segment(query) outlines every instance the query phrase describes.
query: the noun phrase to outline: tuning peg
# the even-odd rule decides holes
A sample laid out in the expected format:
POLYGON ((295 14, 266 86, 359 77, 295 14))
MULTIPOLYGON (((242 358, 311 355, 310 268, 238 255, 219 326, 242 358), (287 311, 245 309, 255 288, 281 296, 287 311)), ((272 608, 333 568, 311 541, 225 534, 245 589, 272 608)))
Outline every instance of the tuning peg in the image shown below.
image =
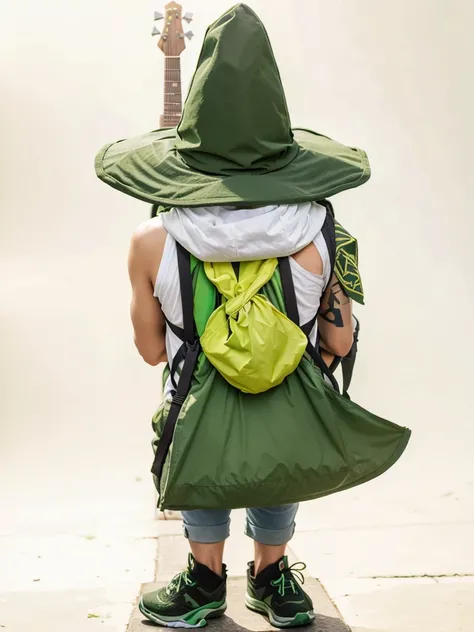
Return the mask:
POLYGON ((160 20, 164 18, 164 16, 161 12, 155 11, 154 14, 154 19, 155 21, 160 20))
POLYGON ((156 36, 161 34, 161 33, 156 27, 156 25, 153 29, 152 34, 152 36, 156 36))
POLYGON ((187 21, 189 23, 193 20, 193 16, 194 14, 190 12, 187 12, 183 17, 183 19, 187 21))
POLYGON ((186 33, 185 34, 185 35, 190 41, 194 36, 194 34, 191 30, 186 33))

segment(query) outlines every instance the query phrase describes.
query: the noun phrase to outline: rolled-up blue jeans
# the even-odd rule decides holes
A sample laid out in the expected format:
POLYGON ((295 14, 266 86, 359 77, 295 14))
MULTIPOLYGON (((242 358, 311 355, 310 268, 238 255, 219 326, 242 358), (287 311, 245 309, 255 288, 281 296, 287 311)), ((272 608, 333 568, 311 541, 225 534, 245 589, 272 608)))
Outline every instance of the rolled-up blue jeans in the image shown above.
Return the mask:
MULTIPOLYGON (((285 544, 290 541, 294 534, 295 528, 295 519, 298 509, 298 504, 293 504, 276 507, 255 509, 247 509, 247 516, 245 532, 250 538, 264 545, 279 546, 285 544)), ((182 511, 184 532, 186 537, 193 542, 209 544, 225 541, 230 535, 230 510, 192 510, 190 511, 182 511)))

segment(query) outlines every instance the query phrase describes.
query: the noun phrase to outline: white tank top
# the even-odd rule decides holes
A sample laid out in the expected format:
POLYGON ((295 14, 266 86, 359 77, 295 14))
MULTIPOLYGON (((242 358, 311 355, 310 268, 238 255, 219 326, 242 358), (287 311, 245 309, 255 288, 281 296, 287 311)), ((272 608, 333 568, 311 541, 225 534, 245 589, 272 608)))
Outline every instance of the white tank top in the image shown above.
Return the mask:
MULTIPOLYGON (((322 233, 319 233, 313 242, 321 257, 323 264, 323 275, 314 274, 306 270, 290 256, 290 262, 301 325, 310 322, 318 312, 322 295, 329 281, 330 269, 330 259, 326 243, 322 233)), ((183 317, 178 266, 176 240, 168 233, 166 240, 161 262, 155 284, 154 295, 159 301, 163 312, 167 320, 177 327, 183 328, 183 317)), ((182 342, 168 326, 166 332, 166 347, 168 359, 170 366, 182 343, 182 342)), ((170 399, 173 388, 170 379, 164 389, 164 399, 170 399)), ((310 336, 310 341, 315 344, 317 336, 317 323, 310 336)))

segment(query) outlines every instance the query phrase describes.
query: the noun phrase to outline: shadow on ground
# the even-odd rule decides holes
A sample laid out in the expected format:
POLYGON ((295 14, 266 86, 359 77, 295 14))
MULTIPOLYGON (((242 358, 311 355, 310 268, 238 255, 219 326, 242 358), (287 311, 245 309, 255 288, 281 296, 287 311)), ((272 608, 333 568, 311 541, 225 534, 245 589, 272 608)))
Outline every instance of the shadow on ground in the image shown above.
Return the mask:
MULTIPOLYGON (((260 623, 257 623, 257 627, 244 627, 228 616, 225 616, 220 619, 212 621, 208 624, 207 629, 211 632, 266 632, 276 630, 263 617, 260 623)), ((311 632, 350 632, 348 627, 339 619, 319 615, 313 624, 299 629, 311 632)), ((153 629, 158 630, 163 629, 151 622, 142 619, 140 615, 132 627, 132 621, 127 632, 137 632, 141 629, 148 632, 153 629)))
MULTIPOLYGON (((219 619, 210 621, 207 628, 211 632, 270 632, 276 630, 264 617, 247 609, 244 604, 243 599, 245 591, 245 579, 241 578, 229 579, 227 600, 228 606, 227 615, 219 619)), ((300 629, 310 632, 350 632, 348 627, 337 617, 321 614, 316 617, 315 623, 300 629)), ((127 632, 149 632, 153 629, 157 630, 163 629, 144 619, 137 606, 133 612, 127 632)), ((319 582, 310 579, 304 586, 313 599, 316 612, 321 612, 322 608, 318 608, 323 598, 327 599, 327 596, 323 596, 319 582)), ((157 589, 161 584, 149 584, 143 587, 143 592, 149 592, 157 589)))

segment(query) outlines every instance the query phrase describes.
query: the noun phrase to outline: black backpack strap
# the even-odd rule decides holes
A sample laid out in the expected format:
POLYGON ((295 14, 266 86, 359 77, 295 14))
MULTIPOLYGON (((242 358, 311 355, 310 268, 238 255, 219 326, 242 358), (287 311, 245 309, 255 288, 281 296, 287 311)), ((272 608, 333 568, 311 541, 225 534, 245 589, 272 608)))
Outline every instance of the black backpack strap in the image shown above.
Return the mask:
POLYGON ((307 351, 315 364, 320 369, 322 373, 329 381, 332 386, 336 392, 340 393, 339 385, 333 373, 323 360, 321 355, 319 351, 319 346, 314 346, 308 339, 307 351))
POLYGON ((329 284, 334 273, 336 260, 336 235, 334 221, 334 211, 332 205, 329 201, 325 200, 320 203, 327 209, 326 218, 322 228, 322 233, 325 240, 328 251, 330 262, 330 266, 329 284))
MULTIPOLYGON (((345 397, 350 399, 348 392, 352 379, 357 354, 358 344, 358 336, 360 327, 358 319, 354 333, 354 341, 351 350, 348 355, 343 358, 336 357, 330 369, 333 374, 340 364, 342 370, 343 386, 342 392, 345 397)), ((336 240, 334 224, 334 211, 332 205, 329 201, 325 200, 320 203, 326 207, 327 215, 332 217, 332 228, 326 221, 322 231, 323 235, 325 239, 328 250, 331 263, 331 269, 330 280, 334 273, 336 258, 336 240)))
MULTIPOLYGON (((328 251, 330 263, 330 272, 328 276, 328 285, 331 282, 335 267, 336 259, 336 237, 334 221, 334 211, 331 203, 324 199, 321 203, 326 209, 326 217, 323 225, 321 231, 325 240, 328 251)), ((311 345, 310 353, 313 359, 322 371, 321 365, 325 369, 323 372, 330 381, 334 389, 338 392, 340 392, 339 386, 334 376, 334 372, 332 367, 328 367, 322 359, 319 349, 319 331, 317 341, 315 347, 311 345)), ((319 309, 316 317, 319 315, 319 309)))
POLYGON ((177 384, 176 377, 180 364, 186 358, 187 348, 187 343, 192 345, 197 337, 195 327, 194 318, 193 285, 190 264, 190 257, 188 252, 177 242, 177 252, 179 276, 180 280, 183 318, 183 328, 178 327, 166 319, 167 325, 171 330, 183 343, 174 358, 170 368, 170 376, 174 389, 177 390, 177 384))
POLYGON ((190 254, 177 242, 177 247, 178 267, 179 273, 181 294, 183 317, 183 325, 184 341, 190 344, 194 342, 197 336, 196 331, 194 317, 194 298, 193 281, 191 271, 190 254))
POLYGON ((341 367, 343 379, 343 394, 346 398, 350 399, 348 392, 351 383, 358 350, 358 344, 360 328, 360 323, 356 318, 356 326, 354 334, 354 340, 353 345, 348 355, 341 359, 341 367))
MULTIPOLYGON (((308 337, 315 326, 318 314, 310 321, 304 325, 300 325, 299 315, 290 262, 288 257, 279 258, 279 267, 282 286, 286 307, 288 317, 301 328, 308 337)), ((331 269, 330 267, 329 283, 333 275, 335 267, 336 255, 336 238, 334 222, 334 212, 330 201, 324 201, 320 203, 325 206, 327 211, 326 218, 321 230, 328 250, 331 269)))
MULTIPOLYGON (((279 258, 279 267, 282 289, 288 318, 298 326, 299 326, 308 338, 307 351, 315 364, 327 378, 335 390, 339 393, 339 386, 334 376, 323 360, 318 350, 309 340, 309 336, 316 322, 318 314, 316 314, 313 320, 300 327, 300 321, 294 284, 289 257, 279 258)), ((332 218, 327 216, 325 224, 333 222, 332 218)))
MULTIPOLYGON (((336 237, 334 221, 334 211, 332 205, 329 201, 325 200, 319 204, 324 205, 327 211, 325 221, 321 230, 328 250, 330 265, 329 284, 334 273, 336 260, 336 237)), ((304 333, 309 337, 317 321, 318 314, 317 313, 313 319, 301 327, 304 333)), ((319 348, 319 332, 318 337, 317 345, 319 348)))
POLYGON ((176 336, 182 341, 184 341, 184 329, 177 326, 170 322, 165 315, 165 320, 167 325, 176 336))
POLYGON ((199 340, 196 340, 192 346, 185 342, 187 349, 182 372, 178 383, 177 390, 172 400, 169 412, 160 439, 151 471, 160 481, 165 461, 172 442, 176 425, 183 405, 190 391, 193 376, 201 350, 199 340))
POLYGON ((190 265, 190 254, 177 242, 178 267, 179 272, 183 314, 183 332, 184 342, 178 353, 179 361, 176 365, 176 357, 171 368, 172 372, 177 370, 179 363, 184 360, 183 366, 179 380, 160 439, 151 471, 160 481, 164 466, 173 438, 176 425, 183 405, 191 388, 192 380, 201 350, 200 342, 196 332, 194 317, 193 283, 190 265))
POLYGON ((301 327, 302 330, 305 335, 309 338, 316 324, 317 319, 317 315, 315 315, 315 317, 310 321, 301 327))
POLYGON ((176 392, 178 385, 179 377, 181 373, 180 368, 181 363, 185 360, 186 357, 187 347, 186 343, 183 343, 174 357, 172 363, 170 367, 170 377, 173 387, 176 392), (178 380, 177 382, 176 376, 178 376, 178 380))
POLYGON ((279 267, 282 289, 284 297, 285 305, 288 318, 299 327, 300 323, 297 301, 291 269, 289 257, 279 258, 279 267))

